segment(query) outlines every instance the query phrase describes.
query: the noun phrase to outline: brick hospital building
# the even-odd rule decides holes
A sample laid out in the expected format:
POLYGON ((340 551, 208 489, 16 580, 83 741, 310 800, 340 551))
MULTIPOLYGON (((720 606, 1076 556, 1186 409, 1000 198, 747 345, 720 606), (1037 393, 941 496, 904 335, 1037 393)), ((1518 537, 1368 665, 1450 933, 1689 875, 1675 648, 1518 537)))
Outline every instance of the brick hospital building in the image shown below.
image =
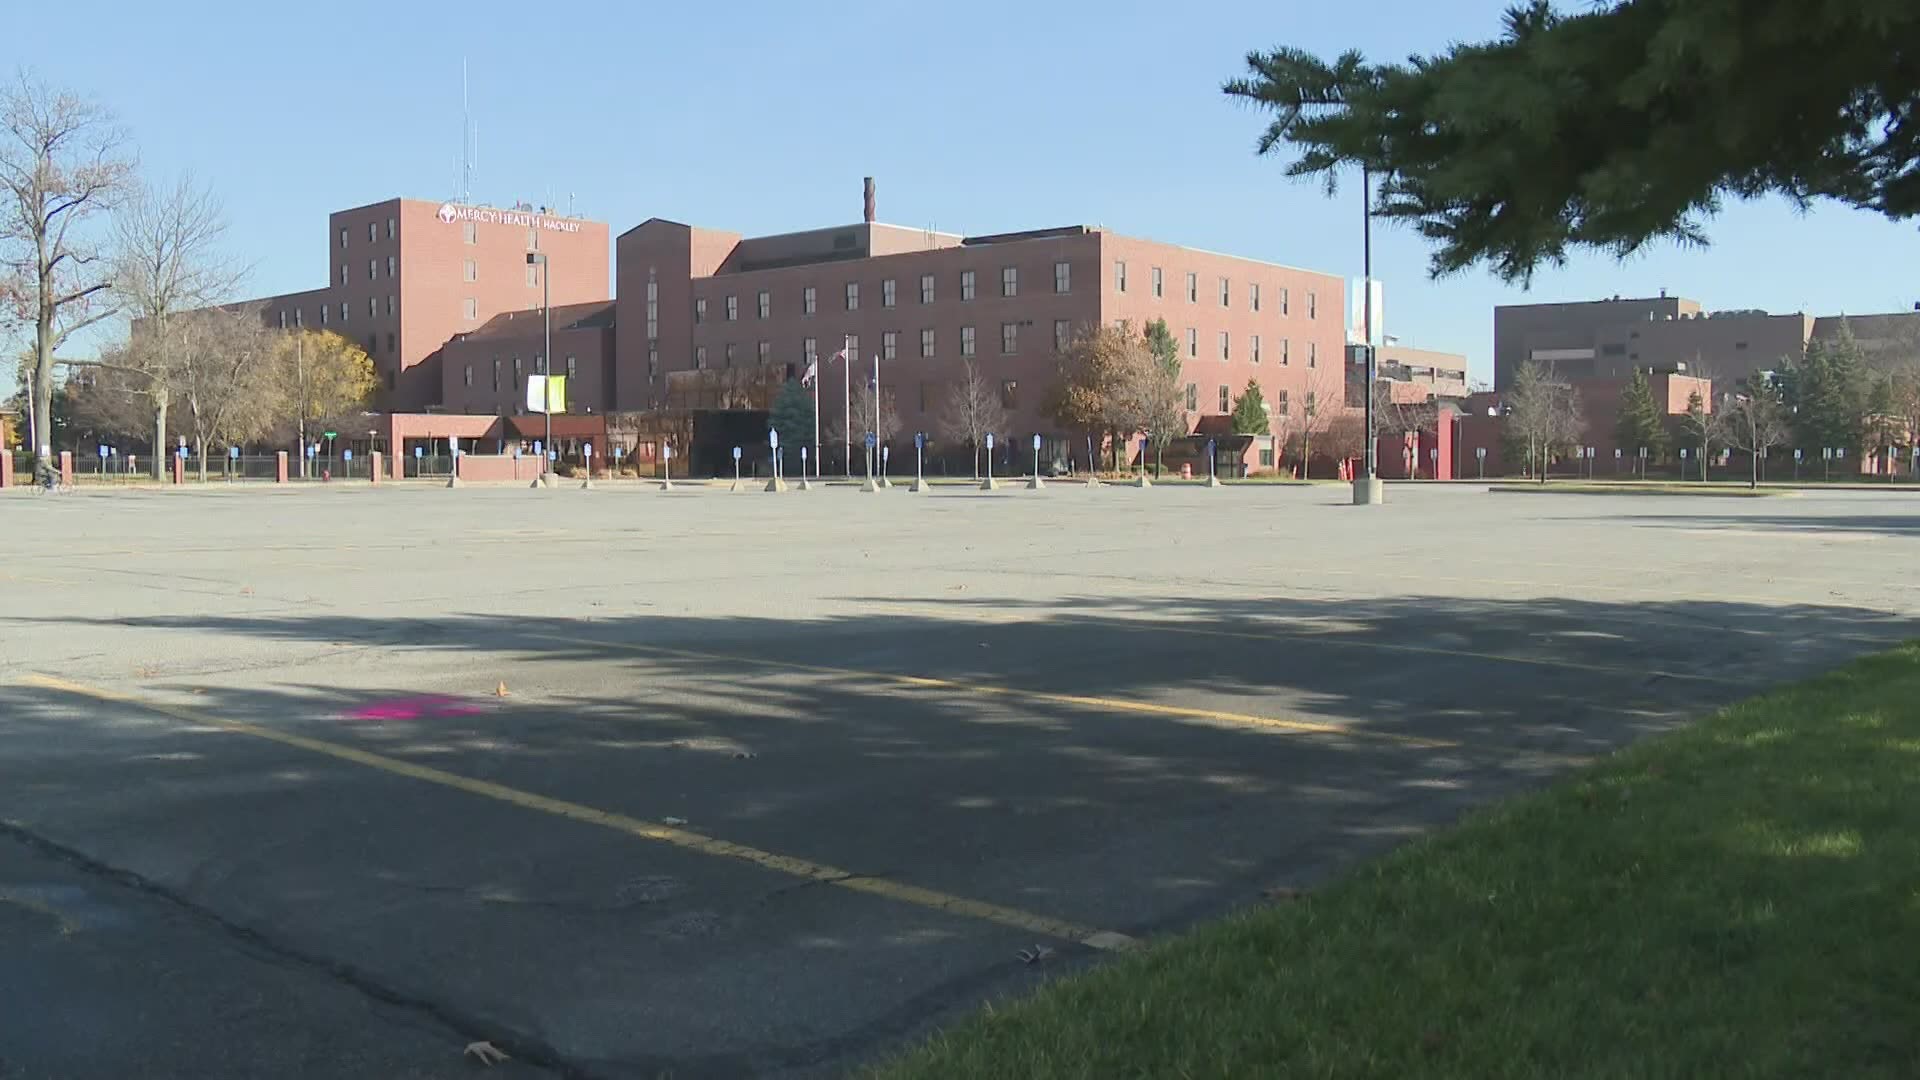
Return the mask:
POLYGON ((1297 417, 1305 407, 1344 409, 1345 286, 1340 276, 1192 249, 1078 226, 968 237, 877 222, 869 183, 861 221, 848 225, 757 238, 653 217, 612 240, 614 289, 609 287, 608 226, 523 206, 511 210, 397 199, 331 214, 327 230, 328 282, 323 288, 261 300, 270 323, 332 329, 366 346, 380 374, 384 410, 509 415, 522 410, 527 376, 539 371, 543 344, 541 269, 526 258, 537 249, 551 266, 554 372, 570 375, 569 412, 640 411, 667 405, 676 373, 748 368, 793 378, 820 362, 822 429, 843 412, 842 373, 829 359, 851 343, 861 382, 877 356, 903 432, 936 430, 947 394, 972 362, 1009 412, 1011 435, 1061 435, 1042 412, 1060 351, 1081 327, 1165 320, 1181 351, 1185 400, 1193 421, 1227 413, 1251 378, 1278 417, 1297 417))

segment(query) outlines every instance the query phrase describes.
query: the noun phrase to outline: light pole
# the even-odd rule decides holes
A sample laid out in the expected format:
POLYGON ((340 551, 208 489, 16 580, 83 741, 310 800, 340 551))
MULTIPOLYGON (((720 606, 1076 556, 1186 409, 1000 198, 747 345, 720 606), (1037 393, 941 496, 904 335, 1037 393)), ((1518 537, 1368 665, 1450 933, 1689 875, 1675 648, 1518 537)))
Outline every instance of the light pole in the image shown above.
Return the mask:
MULTIPOLYGON (((545 448, 553 447, 551 387, 551 319, 550 296, 550 268, 547 254, 539 250, 527 253, 527 264, 539 267, 543 296, 544 343, 541 364, 542 386, 542 407, 545 418, 545 448)), ((536 486, 553 487, 557 479, 549 466, 549 458, 544 457, 540 463, 541 472, 536 486)))
POLYGON ((1377 447, 1374 399, 1376 374, 1376 357, 1373 341, 1373 323, 1371 265, 1371 184, 1370 167, 1362 166, 1363 233, 1363 339, 1365 381, 1363 394, 1365 438, 1363 476, 1355 481, 1352 501, 1356 505, 1377 505, 1384 502, 1384 488, 1377 475, 1377 447))

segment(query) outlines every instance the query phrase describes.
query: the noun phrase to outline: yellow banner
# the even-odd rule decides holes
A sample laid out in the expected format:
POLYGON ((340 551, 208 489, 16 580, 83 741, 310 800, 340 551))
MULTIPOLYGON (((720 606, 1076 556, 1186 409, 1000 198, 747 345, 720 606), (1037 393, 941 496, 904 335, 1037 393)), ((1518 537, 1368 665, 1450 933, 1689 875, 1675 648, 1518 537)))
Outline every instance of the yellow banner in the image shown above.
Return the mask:
POLYGON ((550 414, 560 414, 567 412, 566 399, 566 385, 567 377, 563 375, 547 375, 546 411, 550 414))

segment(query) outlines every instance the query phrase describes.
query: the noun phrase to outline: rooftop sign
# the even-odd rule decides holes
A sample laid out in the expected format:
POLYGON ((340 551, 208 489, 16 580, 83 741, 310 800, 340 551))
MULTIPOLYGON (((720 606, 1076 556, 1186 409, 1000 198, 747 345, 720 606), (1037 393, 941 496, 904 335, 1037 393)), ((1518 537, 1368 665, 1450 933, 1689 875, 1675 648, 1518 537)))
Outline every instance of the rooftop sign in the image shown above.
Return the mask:
POLYGON ((449 202, 441 205, 436 215, 443 223, 470 222, 537 228, 568 233, 577 233, 580 229, 580 222, 527 212, 461 205, 449 202))

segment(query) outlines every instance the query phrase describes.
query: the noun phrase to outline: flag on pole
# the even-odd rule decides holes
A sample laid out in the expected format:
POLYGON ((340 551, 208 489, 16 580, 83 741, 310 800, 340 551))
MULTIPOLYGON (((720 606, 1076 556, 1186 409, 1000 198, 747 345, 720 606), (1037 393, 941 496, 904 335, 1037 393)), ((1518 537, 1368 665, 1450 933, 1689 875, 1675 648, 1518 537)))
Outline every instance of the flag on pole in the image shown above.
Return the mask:
POLYGON ((806 369, 799 381, 803 387, 811 387, 818 379, 818 364, 816 359, 809 359, 806 369))
POLYGON ((836 352, 830 358, 830 362, 846 362, 848 359, 848 349, 843 346, 843 349, 836 352))

